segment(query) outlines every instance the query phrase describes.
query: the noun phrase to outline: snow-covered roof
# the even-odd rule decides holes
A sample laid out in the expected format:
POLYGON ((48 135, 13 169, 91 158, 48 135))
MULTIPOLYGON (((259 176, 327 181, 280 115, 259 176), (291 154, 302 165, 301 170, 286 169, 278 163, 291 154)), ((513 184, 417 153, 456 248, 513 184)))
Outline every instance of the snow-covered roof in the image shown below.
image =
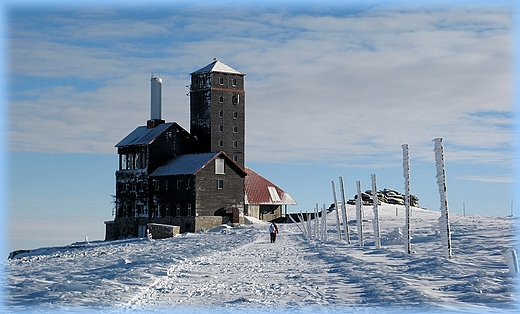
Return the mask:
POLYGON ((169 123, 163 123, 153 128, 147 128, 147 126, 140 126, 138 127, 123 139, 119 143, 114 146, 116 147, 121 147, 131 145, 144 145, 152 143, 154 140, 175 123, 173 121, 169 123))
POLYGON ((246 204, 265 205, 297 205, 297 202, 287 193, 277 186, 248 167, 245 167, 245 171, 247 175, 245 179, 245 200, 246 204))
POLYGON ((203 73, 212 72, 229 73, 233 74, 244 75, 244 74, 233 68, 221 62, 217 59, 216 58, 213 62, 202 68, 190 74, 203 73))
MULTIPOLYGON (((219 157, 225 157, 230 161, 235 164, 224 152, 209 152, 211 153, 189 154, 181 155, 171 160, 165 164, 157 168, 150 176, 155 177, 159 176, 182 175, 192 175, 198 172, 216 158, 219 157)), ((236 166, 242 170, 242 168, 238 165, 236 166)))

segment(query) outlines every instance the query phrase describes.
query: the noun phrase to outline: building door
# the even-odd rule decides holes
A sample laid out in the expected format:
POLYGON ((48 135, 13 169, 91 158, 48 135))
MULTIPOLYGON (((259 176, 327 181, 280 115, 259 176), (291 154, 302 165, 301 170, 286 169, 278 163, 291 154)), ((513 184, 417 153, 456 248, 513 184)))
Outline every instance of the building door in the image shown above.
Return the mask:
POLYGON ((138 237, 141 238, 145 237, 146 235, 146 225, 139 225, 138 228, 138 237))

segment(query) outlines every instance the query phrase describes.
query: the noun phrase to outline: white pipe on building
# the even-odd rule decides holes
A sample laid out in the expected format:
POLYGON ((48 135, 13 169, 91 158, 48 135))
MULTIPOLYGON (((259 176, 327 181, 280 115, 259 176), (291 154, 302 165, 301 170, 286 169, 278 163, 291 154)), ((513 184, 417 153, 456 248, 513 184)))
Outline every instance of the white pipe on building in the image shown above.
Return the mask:
POLYGON ((153 120, 161 120, 162 95, 162 79, 159 77, 155 76, 152 71, 151 84, 151 112, 150 119, 153 120))

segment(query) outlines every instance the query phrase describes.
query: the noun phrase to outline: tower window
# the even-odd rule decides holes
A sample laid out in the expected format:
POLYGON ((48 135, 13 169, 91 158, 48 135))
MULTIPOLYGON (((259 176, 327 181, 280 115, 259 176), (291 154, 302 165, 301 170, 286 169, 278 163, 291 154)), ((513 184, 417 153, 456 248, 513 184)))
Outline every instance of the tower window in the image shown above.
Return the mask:
POLYGON ((219 97, 219 102, 222 103, 224 102, 224 97, 222 96, 219 97))
POLYGON ((224 79, 225 78, 221 77, 219 79, 219 84, 222 85, 224 84, 224 79))
POLYGON ((223 132, 223 125, 219 125, 219 132, 223 132))
POLYGON ((188 216, 193 216, 192 212, 192 208, 191 203, 188 203, 187 206, 188 216))
POLYGON ((232 79, 232 85, 235 86, 237 85, 237 79, 232 79))
POLYGON ((233 147, 236 148, 238 147, 238 145, 237 141, 233 141, 233 147))
POLYGON ((238 118, 238 112, 233 112, 233 118, 236 119, 238 118))
POLYGON ((222 147, 223 147, 223 140, 219 140, 219 146, 222 147))
POLYGON ((218 180, 217 181, 217 189, 223 189, 223 182, 225 182, 221 179, 220 179, 218 180))
POLYGON ((238 132, 238 128, 239 127, 235 126, 233 128, 233 133, 237 133, 238 132))
POLYGON ((234 95, 232 99, 233 105, 237 105, 239 102, 239 95, 236 95, 235 97, 234 95))
POLYGON ((233 156, 233 161, 236 162, 238 162, 238 156, 236 155, 233 156))
POLYGON ((176 204, 176 215, 177 217, 180 216, 180 204, 176 204))
POLYGON ((223 118, 224 113, 222 112, 224 111, 219 111, 219 117, 222 118, 223 118))

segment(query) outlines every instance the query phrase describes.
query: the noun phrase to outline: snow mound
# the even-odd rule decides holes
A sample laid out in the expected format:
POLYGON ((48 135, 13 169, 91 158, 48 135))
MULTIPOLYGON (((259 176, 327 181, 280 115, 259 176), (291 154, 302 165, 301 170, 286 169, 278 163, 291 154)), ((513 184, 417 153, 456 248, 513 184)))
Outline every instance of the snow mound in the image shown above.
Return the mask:
MULTIPOLYGON (((365 223, 367 241, 363 247, 337 239, 335 213, 328 213, 327 224, 328 241, 307 240, 297 225, 280 223, 276 243, 269 243, 268 223, 245 216, 246 226, 234 227, 223 225, 213 228, 208 232, 185 233, 177 237, 151 241, 145 238, 108 241, 89 241, 90 245, 75 245, 20 252, 12 259, 4 260, 5 276, 3 312, 48 313, 61 309, 62 313, 100 312, 117 313, 173 313, 189 312, 206 313, 247 313, 257 310, 261 313, 282 313, 286 307, 304 313, 355 313, 389 312, 438 313, 460 309, 458 313, 517 313, 515 260, 514 250, 518 251, 514 233, 518 221, 511 217, 496 217, 452 215, 454 257, 447 260, 442 250, 437 220, 441 213, 413 208, 412 247, 416 254, 407 254, 401 242, 405 215, 403 207, 382 205, 380 213, 381 235, 387 237, 381 249, 375 246, 372 223, 365 223)), ((370 221, 373 217, 373 208, 365 207, 365 217, 370 221)), ((347 206, 349 217, 355 217, 355 206, 347 206)), ((352 240, 357 238, 357 229, 352 227, 352 240)))
POLYGON ((224 225, 216 226, 208 230, 207 232, 216 232, 227 233, 230 229, 234 228, 233 227, 227 224, 222 224, 224 225))
POLYGON ((268 224, 268 223, 253 217, 249 216, 244 216, 244 222, 246 225, 253 224, 268 224))

